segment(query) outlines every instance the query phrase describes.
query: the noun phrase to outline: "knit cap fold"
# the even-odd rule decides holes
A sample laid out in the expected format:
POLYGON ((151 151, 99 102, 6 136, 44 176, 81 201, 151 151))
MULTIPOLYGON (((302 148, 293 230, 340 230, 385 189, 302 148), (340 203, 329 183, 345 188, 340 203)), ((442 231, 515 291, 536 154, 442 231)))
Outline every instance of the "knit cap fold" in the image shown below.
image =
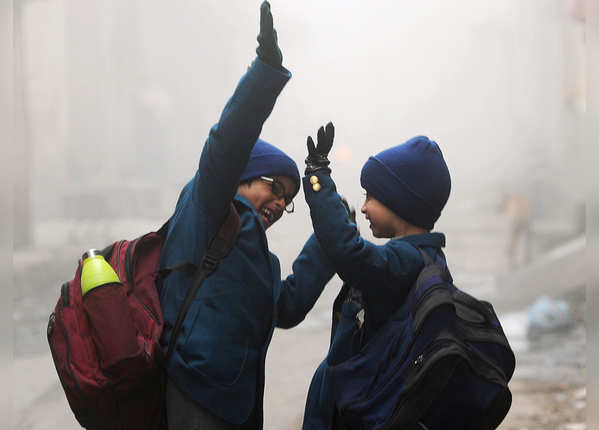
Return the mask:
POLYGON ((296 186, 294 196, 299 191, 300 185, 300 180, 299 171, 296 164, 288 155, 273 145, 259 138, 251 151, 248 163, 240 178, 240 182, 262 176, 286 176, 292 179, 296 186))
POLYGON ((427 136, 417 136, 404 143, 390 148, 370 157, 364 165, 361 172, 361 186, 371 195, 399 216, 410 223, 428 230, 432 229, 447 201, 451 190, 451 180, 449 172, 441 151, 436 142, 432 141, 427 136))

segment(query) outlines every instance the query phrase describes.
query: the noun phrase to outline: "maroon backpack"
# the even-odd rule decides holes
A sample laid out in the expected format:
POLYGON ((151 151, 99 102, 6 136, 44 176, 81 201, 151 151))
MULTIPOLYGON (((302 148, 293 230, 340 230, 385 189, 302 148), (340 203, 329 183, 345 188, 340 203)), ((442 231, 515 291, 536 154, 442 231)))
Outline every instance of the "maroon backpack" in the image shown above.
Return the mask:
MULTIPOLYGON (((167 429, 166 418, 165 391, 166 377, 163 364, 168 357, 162 350, 159 342, 163 327, 162 313, 155 281, 175 269, 194 274, 194 282, 187 295, 193 299, 205 278, 215 270, 219 259, 228 253, 239 231, 239 216, 232 205, 229 215, 213 239, 200 268, 186 263, 158 272, 159 260, 167 229, 167 223, 157 232, 148 233, 132 241, 120 240, 104 249, 101 253, 118 275, 122 284, 110 284, 96 288, 82 297, 81 282, 81 259, 73 279, 63 284, 55 310, 50 316, 47 331, 48 341, 57 372, 71 409, 80 425, 90 430, 163 430, 167 429)), ((186 300, 177 318, 183 320, 188 311, 191 300, 186 300)), ((171 336, 176 339, 177 331, 171 336)))

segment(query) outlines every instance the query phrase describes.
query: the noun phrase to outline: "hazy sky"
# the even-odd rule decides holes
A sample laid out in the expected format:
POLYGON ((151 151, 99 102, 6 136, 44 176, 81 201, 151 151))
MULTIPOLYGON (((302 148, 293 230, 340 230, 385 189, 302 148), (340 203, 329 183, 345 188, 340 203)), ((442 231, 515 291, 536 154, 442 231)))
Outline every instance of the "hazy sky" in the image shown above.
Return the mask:
MULTIPOLYGON (((306 136, 331 119, 337 126, 332 168, 340 190, 357 207, 362 201, 358 172, 368 156, 421 133, 439 142, 452 173, 452 196, 440 223, 459 222, 464 209, 492 207, 506 189, 520 189, 535 194, 540 203, 563 200, 562 208, 582 199, 576 176, 568 173, 579 159, 579 123, 584 101, 584 36, 581 25, 566 13, 566 0, 445 1, 271 1, 271 6, 285 65, 293 75, 263 129, 262 137, 284 149, 303 167, 306 136)), ((22 3, 22 56, 26 135, 29 140, 32 211, 36 222, 76 215, 97 214, 108 204, 95 196, 108 195, 123 217, 166 219, 173 209, 180 187, 194 174, 203 142, 243 72, 254 57, 259 23, 259 1, 132 1, 52 0, 22 3), (153 200, 151 211, 131 201, 126 191, 113 195, 120 187, 153 200)), ((295 214, 274 227, 274 237, 289 229, 306 234, 311 230, 301 192, 295 214)))

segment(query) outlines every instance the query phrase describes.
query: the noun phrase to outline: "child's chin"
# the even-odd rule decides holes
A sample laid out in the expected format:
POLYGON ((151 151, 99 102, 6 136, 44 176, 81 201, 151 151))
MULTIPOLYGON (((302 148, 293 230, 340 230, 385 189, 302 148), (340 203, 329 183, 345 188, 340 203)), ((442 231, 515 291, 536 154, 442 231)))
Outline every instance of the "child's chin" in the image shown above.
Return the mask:
POLYGON ((370 228, 371 228, 372 233, 375 238, 382 238, 383 236, 380 232, 376 230, 371 226, 370 228))
POLYGON ((386 238, 390 238, 393 236, 389 234, 390 233, 379 231, 372 227, 372 224, 370 227, 372 231, 372 233, 375 238, 379 238, 383 239, 386 238))
POLYGON ((267 218, 262 215, 260 215, 260 216, 263 226, 265 230, 269 228, 271 224, 270 223, 267 218))

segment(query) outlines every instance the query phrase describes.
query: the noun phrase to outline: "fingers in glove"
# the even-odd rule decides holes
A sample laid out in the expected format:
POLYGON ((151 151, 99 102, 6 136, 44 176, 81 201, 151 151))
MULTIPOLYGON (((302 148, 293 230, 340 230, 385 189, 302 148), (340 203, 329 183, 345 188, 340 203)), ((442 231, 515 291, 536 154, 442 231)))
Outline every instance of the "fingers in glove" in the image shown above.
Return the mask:
POLYGON ((324 128, 322 125, 318 130, 317 133, 317 137, 318 147, 319 151, 321 148, 321 146, 324 146, 325 137, 325 133, 324 128))
POLYGON ((317 138, 318 136, 318 152, 322 154, 328 154, 332 147, 334 136, 334 125, 330 122, 326 125, 326 129, 322 126, 319 128, 317 138))
POLYGON ((268 36, 266 35, 272 33, 273 29, 273 18, 270 9, 270 5, 268 1, 264 1, 261 5, 260 10, 260 34, 263 38, 268 36))
POLYGON ((330 122, 326 125, 325 131, 325 135, 326 134, 331 143, 333 142, 335 133, 335 129, 333 124, 334 123, 330 122))
POLYGON ((308 135, 307 142, 307 147, 309 155, 314 155, 316 151, 315 145, 313 140, 310 135, 309 137, 308 135))
POLYGON ((277 33, 273 26, 273 17, 271 12, 270 5, 266 0, 261 4, 260 11, 260 32, 257 38, 259 46, 255 49, 259 58, 268 64, 276 68, 280 68, 282 64, 282 54, 278 46, 278 38, 277 33))

